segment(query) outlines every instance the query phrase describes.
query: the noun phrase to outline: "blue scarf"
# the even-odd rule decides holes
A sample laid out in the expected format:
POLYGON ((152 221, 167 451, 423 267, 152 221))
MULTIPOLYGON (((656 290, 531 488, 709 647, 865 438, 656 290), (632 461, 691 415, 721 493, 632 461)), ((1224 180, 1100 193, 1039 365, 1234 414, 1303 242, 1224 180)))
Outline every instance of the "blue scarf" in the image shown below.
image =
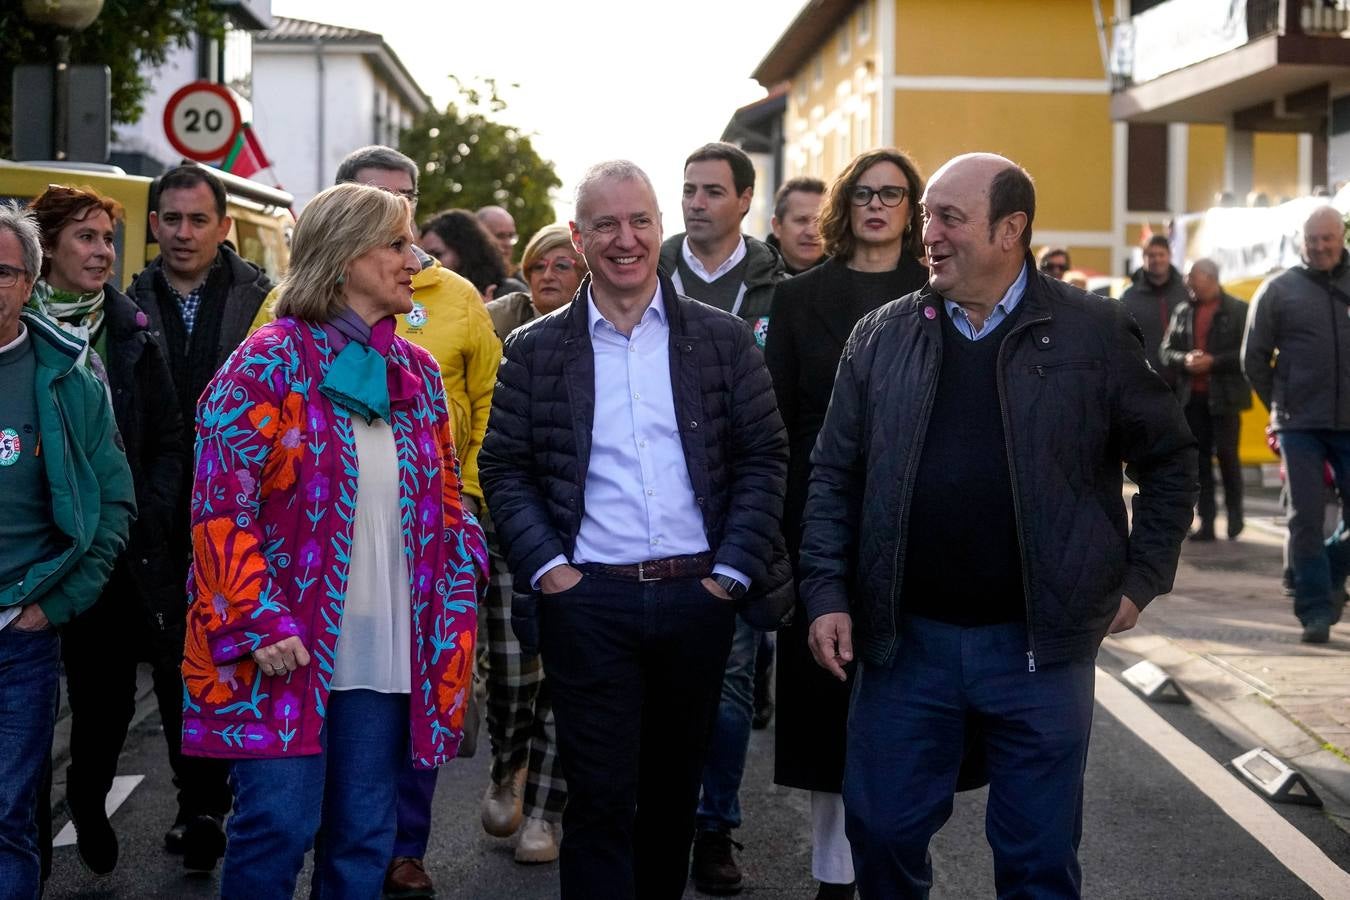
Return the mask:
POLYGON ((392 392, 393 400, 402 400, 411 395, 411 374, 387 356, 394 337, 395 321, 392 315, 370 326, 350 309, 344 309, 334 318, 322 326, 337 354, 318 390, 333 403, 364 419, 370 425, 376 418, 390 421, 392 392))

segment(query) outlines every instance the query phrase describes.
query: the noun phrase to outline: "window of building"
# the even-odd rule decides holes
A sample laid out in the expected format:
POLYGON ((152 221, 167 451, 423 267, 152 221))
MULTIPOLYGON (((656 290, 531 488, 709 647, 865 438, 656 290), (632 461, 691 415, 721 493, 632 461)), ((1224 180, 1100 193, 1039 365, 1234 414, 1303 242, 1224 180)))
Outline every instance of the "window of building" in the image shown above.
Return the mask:
POLYGON ((817 54, 814 60, 813 67, 813 83, 816 87, 823 83, 823 55, 817 54))
POLYGON ((1164 123, 1132 123, 1128 125, 1127 176, 1126 200, 1128 211, 1159 211, 1168 209, 1168 126, 1164 123))
POLYGON ((851 36, 850 23, 846 22, 840 27, 838 34, 838 55, 840 62, 846 61, 851 51, 851 36))
POLYGON ((859 7, 858 14, 858 35, 859 43, 865 42, 869 39, 871 31, 871 6, 870 2, 865 2, 859 7))
POLYGON ((796 99, 799 104, 805 104, 808 93, 808 86, 805 78, 801 78, 796 85, 796 99))

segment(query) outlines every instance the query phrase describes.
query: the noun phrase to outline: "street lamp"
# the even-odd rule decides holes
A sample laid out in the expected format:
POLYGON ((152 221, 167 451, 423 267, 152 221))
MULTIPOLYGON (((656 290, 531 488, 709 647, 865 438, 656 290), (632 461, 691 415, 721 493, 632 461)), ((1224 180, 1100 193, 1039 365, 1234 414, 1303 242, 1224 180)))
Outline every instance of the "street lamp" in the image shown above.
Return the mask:
POLYGON ((53 93, 53 155, 58 160, 65 160, 68 155, 69 134, 68 111, 70 99, 70 35, 86 28, 96 20, 103 7, 103 0, 23 0, 23 10, 27 18, 36 24, 48 26, 58 30, 55 40, 56 50, 56 81, 53 93))

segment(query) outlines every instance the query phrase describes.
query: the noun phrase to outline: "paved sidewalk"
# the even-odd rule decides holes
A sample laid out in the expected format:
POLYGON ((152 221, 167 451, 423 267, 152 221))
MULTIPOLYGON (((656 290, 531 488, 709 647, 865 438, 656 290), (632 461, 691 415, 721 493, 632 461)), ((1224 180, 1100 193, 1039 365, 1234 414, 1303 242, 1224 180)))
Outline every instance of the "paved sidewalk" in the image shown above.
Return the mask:
MULTIPOLYGON (((1256 489, 1249 498, 1246 530, 1238 541, 1186 542, 1173 593, 1153 601, 1134 630, 1106 640, 1102 648, 1128 665, 1143 657, 1162 667, 1217 726, 1246 746, 1263 746, 1311 778, 1331 817, 1350 831, 1350 619, 1334 626, 1330 643, 1323 645, 1302 644, 1300 627, 1281 585, 1284 526, 1273 493, 1256 489)), ((1222 536, 1225 526, 1221 517, 1217 529, 1222 536)))

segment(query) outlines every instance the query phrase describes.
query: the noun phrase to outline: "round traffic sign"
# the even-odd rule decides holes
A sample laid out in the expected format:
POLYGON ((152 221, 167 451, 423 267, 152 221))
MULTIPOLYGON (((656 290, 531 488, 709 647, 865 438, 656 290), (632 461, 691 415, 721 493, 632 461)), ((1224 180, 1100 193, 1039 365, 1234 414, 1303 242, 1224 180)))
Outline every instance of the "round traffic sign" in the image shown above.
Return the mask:
POLYGON ((173 94, 165 108, 163 121, 166 134, 171 145, 186 158, 203 162, 212 161, 225 156, 231 148, 242 126, 242 119, 238 106, 227 87, 219 84, 203 81, 195 81, 181 88, 173 94))

